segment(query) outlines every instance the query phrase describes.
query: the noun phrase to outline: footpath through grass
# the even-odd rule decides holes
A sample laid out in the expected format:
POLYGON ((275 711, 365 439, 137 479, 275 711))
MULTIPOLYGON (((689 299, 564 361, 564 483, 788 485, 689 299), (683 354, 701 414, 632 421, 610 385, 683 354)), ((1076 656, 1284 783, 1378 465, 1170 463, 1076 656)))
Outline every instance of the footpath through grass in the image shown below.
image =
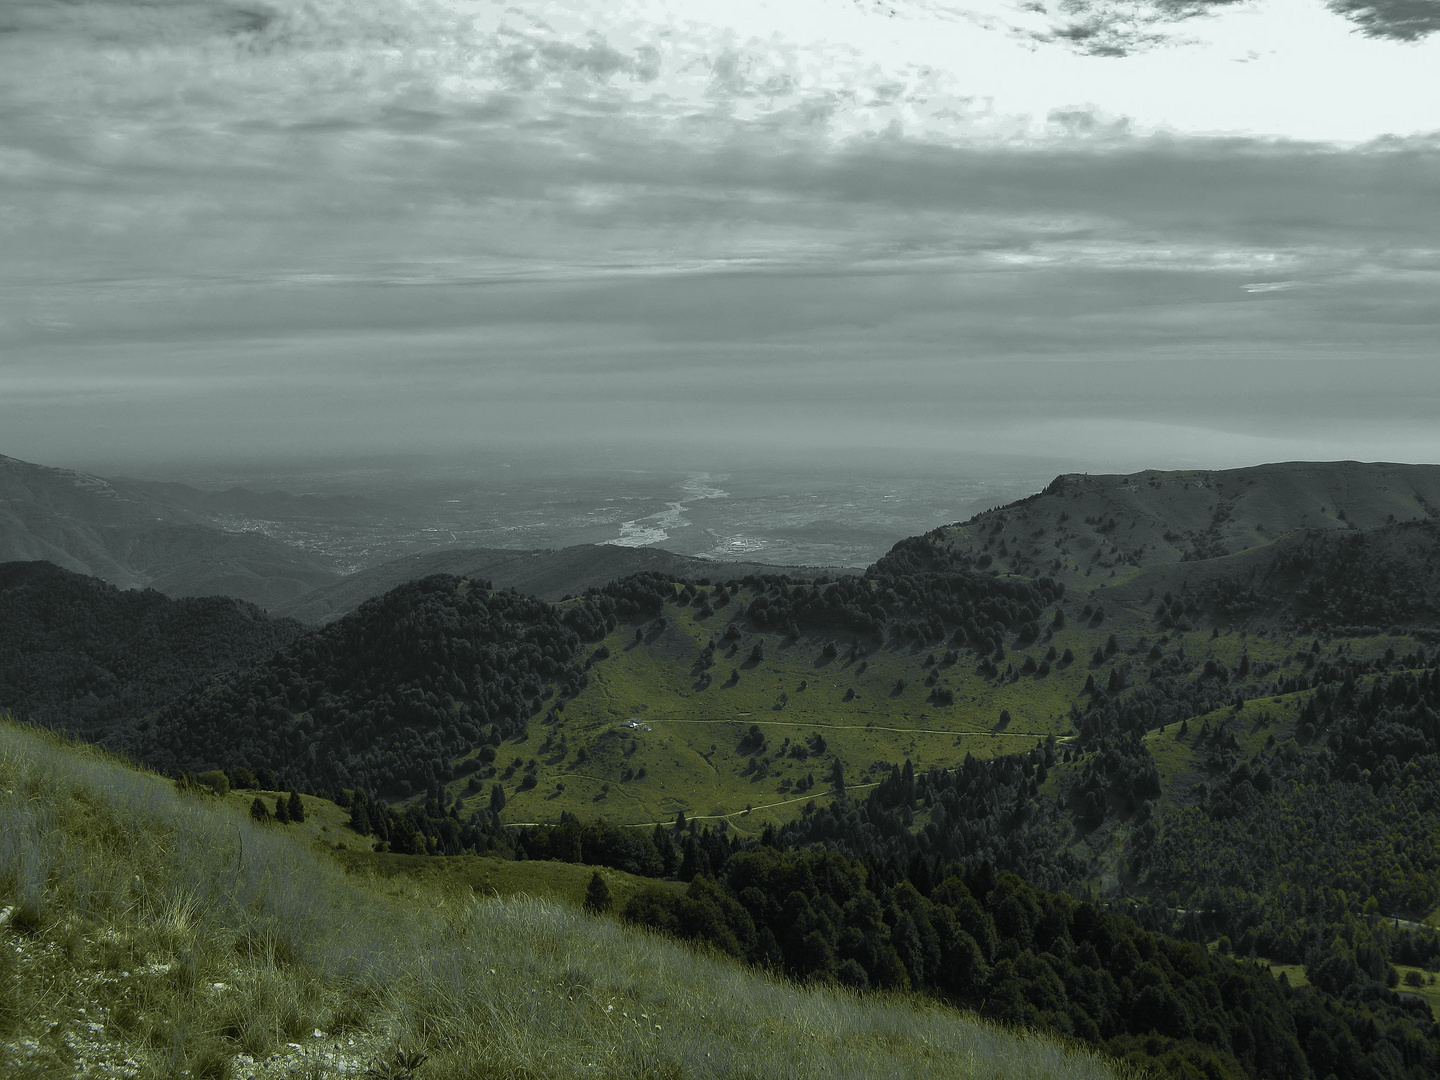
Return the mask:
POLYGON ((858 996, 833 987, 798 987, 558 902, 520 894, 482 899, 465 882, 349 874, 306 834, 258 824, 228 802, 181 793, 169 782, 35 730, 0 721, 0 1054, 3 1076, 339 1077, 396 1064, 400 1049, 429 1054, 417 1078, 838 1078, 849 1077, 1098 1078, 1116 1075, 1108 1064, 1082 1050, 1040 1037, 1003 1030, 912 997, 858 996))

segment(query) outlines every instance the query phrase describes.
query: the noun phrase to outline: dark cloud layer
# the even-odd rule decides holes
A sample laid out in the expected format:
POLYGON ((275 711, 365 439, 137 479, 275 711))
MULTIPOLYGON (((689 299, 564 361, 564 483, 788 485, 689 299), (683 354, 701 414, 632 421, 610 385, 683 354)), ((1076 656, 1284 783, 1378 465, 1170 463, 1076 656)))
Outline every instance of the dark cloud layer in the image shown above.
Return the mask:
MULTIPOLYGON (((1056 6, 1054 31, 1045 37, 1072 43, 1079 50, 1094 55, 1118 57, 1172 43, 1187 21, 1235 8, 1246 0, 1150 0, 1138 4, 1129 0, 1063 0, 1056 6)), ((1366 36, 1401 41, 1417 41, 1440 30, 1440 4, 1433 0, 1326 0, 1327 8, 1354 23, 1366 36)))
POLYGON ((1328 7, 1356 23, 1367 36, 1389 38, 1405 41, 1414 41, 1440 31, 1440 5, 1433 0, 1328 0, 1328 7))

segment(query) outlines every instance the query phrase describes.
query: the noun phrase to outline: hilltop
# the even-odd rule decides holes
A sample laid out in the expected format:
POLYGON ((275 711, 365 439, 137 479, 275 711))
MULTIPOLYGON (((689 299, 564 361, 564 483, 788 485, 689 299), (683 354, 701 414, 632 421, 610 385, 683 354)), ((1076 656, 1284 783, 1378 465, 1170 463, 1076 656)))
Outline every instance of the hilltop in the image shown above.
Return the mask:
POLYGON ((1288 462, 1228 470, 1148 471, 1127 475, 1061 475, 1037 495, 937 531, 933 536, 950 549, 1005 572, 1054 575, 1071 587, 1096 588, 1143 568, 1218 558, 1260 548, 1297 531, 1362 531, 1399 522, 1434 520, 1440 513, 1440 466, 1349 462, 1288 462))
MULTIPOLYGON (((878 782, 896 761, 944 768, 1024 750, 1048 739, 1090 745, 1113 723, 1096 710, 1107 699, 1163 688, 1165 707, 1134 721, 1140 730, 1279 689, 1308 672, 1290 638, 1297 633, 1345 634, 1358 658, 1412 650, 1436 631, 1436 528, 1425 509, 1440 471, 1430 466, 1274 465, 1228 472, 1058 479, 1045 493, 899 545, 866 572, 802 579, 706 563, 708 586, 674 576, 666 554, 610 548, 486 555, 514 576, 558 584, 651 558, 661 566, 554 604, 524 598, 480 577, 437 575, 399 586, 247 667, 216 671, 143 715, 115 716, 114 743, 160 768, 248 767, 315 791, 363 786, 388 799, 418 799, 443 787, 453 798, 504 787, 508 821, 555 821, 563 812, 643 823, 699 815, 754 835, 832 793, 836 771, 852 788, 878 782), (1260 529, 1276 537, 1230 554, 1184 560, 1176 547, 1145 548, 1137 563, 1110 564, 1115 534, 1174 535, 1189 522, 1215 520, 1220 503, 1233 507, 1225 521, 1251 540, 1260 529), (1052 557, 1042 568, 1031 551, 1045 520, 1052 557), (1348 527, 1303 528, 1324 507, 1348 527), (1226 666, 1226 681, 1201 677, 1205 664, 1226 666)), ((365 587, 413 567, 400 559, 365 587)))

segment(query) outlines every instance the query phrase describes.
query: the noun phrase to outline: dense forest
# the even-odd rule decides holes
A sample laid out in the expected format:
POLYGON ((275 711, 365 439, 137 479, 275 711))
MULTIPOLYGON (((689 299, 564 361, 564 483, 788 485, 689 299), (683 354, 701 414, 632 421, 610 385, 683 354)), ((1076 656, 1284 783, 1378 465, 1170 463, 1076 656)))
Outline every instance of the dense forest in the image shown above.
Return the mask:
POLYGON ((242 767, 272 772, 284 784, 325 791, 361 785, 401 799, 457 775, 456 760, 478 749, 470 768, 479 768, 503 739, 517 735, 548 698, 572 696, 587 678, 580 664, 581 637, 554 606, 512 591, 491 592, 487 584, 441 575, 402 585, 331 625, 293 640, 261 665, 227 674, 178 698, 136 725, 122 746, 139 760, 168 771, 242 767))
POLYGON ((298 622, 271 618, 253 604, 225 597, 171 599, 153 590, 122 590, 106 582, 39 561, 0 564, 0 705, 22 716, 102 742, 205 678, 261 660, 305 632, 298 622))
POLYGON ((1261 752, 1240 761, 1228 748, 1234 735, 1221 726, 1194 731, 1196 745, 1210 750, 1210 779, 1198 786, 1196 805, 1170 808, 1147 822, 1130 836, 1130 859, 1136 873, 1197 915, 1206 933, 1233 938, 1238 951, 1322 969, 1338 955, 1344 962, 1334 975, 1337 987, 1359 977, 1350 967, 1368 949, 1383 961, 1432 966, 1440 957, 1440 943, 1433 932, 1417 933, 1396 926, 1396 919, 1419 920, 1440 905, 1440 667, 1323 684, 1307 700, 1300 719, 1301 742, 1268 740, 1261 752))
POLYGON ((704 941, 736 956, 803 978, 930 992, 999 1020, 1078 1038, 1171 1076, 1215 1078, 1432 1077, 1440 1067, 1440 1032, 1425 1003, 1398 997, 1363 970, 1344 987, 1294 988, 1270 975, 1268 968, 1212 953, 1203 944, 1145 930, 1133 918, 1063 894, 1041 892, 1014 874, 995 872, 985 863, 933 868, 923 860, 907 875, 825 852, 776 850, 763 846, 730 857, 718 877, 696 875, 683 895, 656 888, 636 894, 625 908, 625 918, 688 939, 704 941))

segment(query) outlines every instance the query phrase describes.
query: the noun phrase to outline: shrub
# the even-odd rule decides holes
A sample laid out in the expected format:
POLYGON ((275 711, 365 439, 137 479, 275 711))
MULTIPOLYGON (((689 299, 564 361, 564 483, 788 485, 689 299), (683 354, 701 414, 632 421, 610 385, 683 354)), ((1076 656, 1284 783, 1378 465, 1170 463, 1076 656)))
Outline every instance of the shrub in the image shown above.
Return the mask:
POLYGON ((228 777, 224 771, 216 769, 201 773, 195 778, 198 783, 210 789, 215 795, 222 796, 227 795, 231 787, 228 777))

